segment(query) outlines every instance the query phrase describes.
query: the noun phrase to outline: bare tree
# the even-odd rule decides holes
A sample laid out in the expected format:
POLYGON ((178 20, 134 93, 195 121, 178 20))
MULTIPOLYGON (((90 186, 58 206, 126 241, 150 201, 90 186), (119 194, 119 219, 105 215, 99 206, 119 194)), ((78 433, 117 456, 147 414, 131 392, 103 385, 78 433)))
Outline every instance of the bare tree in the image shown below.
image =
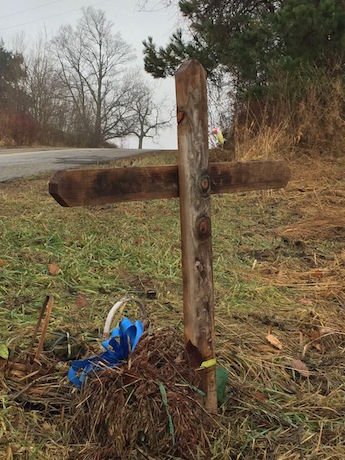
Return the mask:
POLYGON ((42 34, 34 45, 28 51, 25 56, 26 70, 26 83, 25 88, 28 100, 27 107, 29 113, 39 128, 39 138, 40 142, 50 144, 63 143, 74 144, 78 142, 78 139, 74 132, 74 110, 65 86, 61 81, 58 74, 52 52, 51 45, 47 40, 46 35, 42 34))
POLYGON ((26 84, 26 91, 29 101, 28 105, 29 111, 33 118, 44 132, 47 130, 56 109, 55 104, 56 79, 54 78, 55 74, 53 63, 48 54, 48 45, 44 37, 40 37, 35 45, 29 52, 26 58, 26 67, 27 71, 26 84))
POLYGON ((143 149, 143 142, 145 138, 153 138, 157 136, 160 128, 168 127, 171 122, 172 118, 171 114, 163 116, 163 112, 167 111, 163 103, 154 100, 154 89, 144 82, 145 81, 137 79, 132 79, 132 97, 129 106, 130 112, 130 116, 128 119, 128 133, 134 135, 138 138, 138 148, 143 149))
POLYGON ((175 0, 137 0, 137 6, 140 12, 141 11, 152 11, 150 12, 160 11, 161 9, 169 7, 173 5, 177 5, 179 3, 175 0))
POLYGON ((70 25, 61 27, 53 42, 53 44, 60 69, 59 74, 61 80, 66 87, 84 134, 90 145, 95 146, 101 145, 105 141, 114 137, 120 137, 127 134, 126 129, 127 125, 123 120, 126 116, 128 101, 131 95, 128 88, 122 84, 123 74, 125 67, 132 58, 131 48, 122 39, 120 35, 112 33, 112 23, 107 20, 104 11, 90 7, 83 10, 83 14, 75 29, 70 25))

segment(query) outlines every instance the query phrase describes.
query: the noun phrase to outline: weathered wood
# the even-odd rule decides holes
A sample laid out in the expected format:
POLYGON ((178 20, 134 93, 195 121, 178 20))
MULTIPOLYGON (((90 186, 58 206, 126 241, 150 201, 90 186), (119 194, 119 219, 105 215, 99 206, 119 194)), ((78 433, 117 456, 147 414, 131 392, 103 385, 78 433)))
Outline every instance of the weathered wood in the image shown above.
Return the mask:
POLYGON ((45 321, 44 319, 43 325, 39 342, 35 355, 35 359, 39 359, 40 355, 42 352, 44 343, 48 328, 50 318, 53 305, 53 297, 51 296, 47 296, 44 304, 44 308, 46 312, 45 321))
MULTIPOLYGON (((59 171, 50 179, 49 190, 52 196, 63 206, 74 206, 97 205, 113 202, 147 200, 165 198, 175 198, 179 196, 178 177, 178 167, 175 165, 161 166, 84 170, 59 171)), ((285 186, 289 180, 290 172, 286 162, 282 161, 251 161, 251 162, 227 163, 210 163, 208 170, 210 178, 211 194, 268 189, 277 189, 285 186)))
MULTIPOLYGON (((175 75, 177 106, 178 134, 178 171, 180 206, 182 250, 183 285, 184 307, 184 333, 186 349, 191 365, 195 367, 200 367, 206 362, 215 359, 215 342, 214 319, 212 251, 210 208, 210 196, 211 182, 208 169, 208 134, 206 75, 204 69, 198 61, 192 60, 182 65, 175 75)), ((205 409, 212 413, 217 413, 217 398, 215 374, 215 363, 209 367, 201 371, 201 387, 205 394, 205 409)))
POLYGON ((157 167, 136 167, 105 169, 60 171, 55 174, 50 181, 49 186, 49 193, 63 206, 72 206, 97 205, 114 202, 146 200, 158 198, 169 198, 173 196, 178 196, 177 166, 159 166, 157 167))

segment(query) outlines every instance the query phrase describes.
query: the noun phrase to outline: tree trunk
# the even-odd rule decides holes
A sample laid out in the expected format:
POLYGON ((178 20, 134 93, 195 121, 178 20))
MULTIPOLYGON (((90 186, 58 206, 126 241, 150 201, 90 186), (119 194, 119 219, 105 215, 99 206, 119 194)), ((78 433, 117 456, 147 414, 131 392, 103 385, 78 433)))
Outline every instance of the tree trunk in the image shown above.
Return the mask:
POLYGON ((142 149, 143 147, 143 141, 144 137, 139 137, 138 149, 142 149))
MULTIPOLYGON (((101 112, 101 93, 100 95, 101 86, 99 86, 98 92, 97 107, 95 124, 94 133, 94 147, 100 147, 103 140, 102 137, 102 133, 101 112)), ((102 83, 98 84, 101 85, 101 84, 102 83)))

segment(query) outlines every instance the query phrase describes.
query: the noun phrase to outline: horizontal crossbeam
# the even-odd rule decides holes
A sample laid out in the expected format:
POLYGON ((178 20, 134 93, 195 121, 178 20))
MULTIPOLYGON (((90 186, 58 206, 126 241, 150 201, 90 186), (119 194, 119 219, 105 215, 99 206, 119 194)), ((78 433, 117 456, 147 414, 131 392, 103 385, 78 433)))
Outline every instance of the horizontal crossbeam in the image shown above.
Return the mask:
MULTIPOLYGON (((174 198, 179 196, 178 179, 178 169, 176 165, 166 165, 162 166, 134 167, 105 169, 77 170, 58 171, 51 179, 49 185, 49 192, 60 205, 68 207, 91 205, 99 205, 116 202, 149 200, 165 198, 174 198)), ((210 163, 208 172, 210 177, 210 191, 214 194, 269 189, 279 189, 286 185, 290 177, 290 171, 285 161, 252 161, 233 163, 224 162, 216 163, 210 163)), ((208 183, 199 185, 207 188, 208 183)))

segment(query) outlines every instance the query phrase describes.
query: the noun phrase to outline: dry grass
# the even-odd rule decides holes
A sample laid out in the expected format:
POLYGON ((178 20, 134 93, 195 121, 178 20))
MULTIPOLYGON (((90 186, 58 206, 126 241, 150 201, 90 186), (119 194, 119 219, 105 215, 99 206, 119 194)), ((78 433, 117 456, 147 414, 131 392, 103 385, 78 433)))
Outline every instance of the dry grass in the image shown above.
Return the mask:
POLYGON ((99 373, 96 378, 92 378, 76 402, 76 410, 69 423, 72 441, 77 442, 84 441, 86 447, 82 450, 76 449, 75 455, 79 458, 99 459, 110 458, 145 458, 144 451, 156 458, 174 457, 179 458, 206 458, 211 455, 207 435, 211 429, 215 430, 216 421, 204 411, 197 390, 200 380, 198 372, 191 369, 183 358, 183 345, 180 337, 173 328, 164 328, 144 335, 129 363, 120 368, 110 369, 99 373), (162 387, 167 397, 166 404, 161 393, 162 387), (170 427, 167 412, 171 418, 170 427))
MULTIPOLYGON (((295 85, 281 78, 277 78, 277 97, 273 100, 256 100, 250 101, 243 106, 235 120, 233 131, 233 141, 236 158, 245 160, 252 159, 264 159, 278 157, 293 158, 305 154, 316 157, 333 155, 338 156, 344 154, 345 118, 345 87, 341 79, 326 75, 314 76, 313 80, 309 85, 308 90, 304 95, 297 98, 294 91, 295 85)), ((305 81, 303 85, 305 90, 305 81)))
MULTIPOLYGON (((72 457, 107 458, 139 458, 161 459, 178 458, 313 460, 342 459, 345 446, 344 407, 345 387, 345 300, 344 277, 345 270, 344 215, 345 193, 344 160, 316 160, 304 158, 291 163, 293 178, 287 189, 279 192, 262 192, 213 197, 213 227, 217 348, 218 362, 230 371, 227 397, 214 424, 203 427, 195 421, 201 418, 198 405, 194 402, 183 412, 175 399, 187 394, 195 401, 192 390, 183 393, 177 369, 183 374, 185 367, 175 361, 181 349, 182 317, 178 206, 175 200, 125 204, 73 210, 59 208, 47 194, 47 178, 18 181, 0 185, 1 221, 0 257, 3 262, 0 274, 0 303, 1 335, 11 349, 26 349, 44 296, 48 290, 56 298, 49 330, 67 330, 90 346, 89 354, 100 348, 97 343, 107 310, 124 292, 133 294, 145 302, 154 332, 167 325, 175 329, 173 340, 166 336, 166 348, 154 346, 148 355, 145 342, 131 360, 136 383, 126 387, 128 367, 96 377, 80 395, 66 383, 66 366, 49 357, 50 371, 22 393, 18 394, 30 382, 1 378, 0 459, 67 459, 72 457), (173 449, 164 405, 155 382, 157 378, 164 381, 180 448, 173 449), (57 276, 48 275, 48 263, 56 263, 62 269, 57 276), (280 342, 281 349, 272 346, 265 337, 270 332, 280 342), (108 409, 111 403, 124 409, 122 417, 108 409), (108 443, 114 425, 120 437, 115 443, 108 443), (156 290, 157 299, 147 300, 147 289, 156 290), (184 431, 188 413, 194 429, 184 431), (146 364, 143 356, 152 356, 152 369, 146 364), (166 363, 161 375, 156 357, 166 363), (87 305, 78 306, 78 294, 85 298, 87 305), (153 443, 153 426, 158 434, 153 443), (52 387, 47 386, 49 377, 53 379, 52 387), (303 361, 302 373, 297 360, 303 361)), ((139 313, 131 306, 126 313, 134 319, 139 313)), ((159 162, 163 159, 148 159, 143 162, 159 162)))
POLYGON ((252 133, 252 126, 246 126, 237 130, 236 149, 235 156, 242 161, 265 159, 268 159, 276 157, 280 154, 282 156, 282 147, 286 153, 291 145, 291 137, 287 135, 287 128, 286 124, 280 124, 277 126, 271 127, 263 124, 255 134, 252 133))

